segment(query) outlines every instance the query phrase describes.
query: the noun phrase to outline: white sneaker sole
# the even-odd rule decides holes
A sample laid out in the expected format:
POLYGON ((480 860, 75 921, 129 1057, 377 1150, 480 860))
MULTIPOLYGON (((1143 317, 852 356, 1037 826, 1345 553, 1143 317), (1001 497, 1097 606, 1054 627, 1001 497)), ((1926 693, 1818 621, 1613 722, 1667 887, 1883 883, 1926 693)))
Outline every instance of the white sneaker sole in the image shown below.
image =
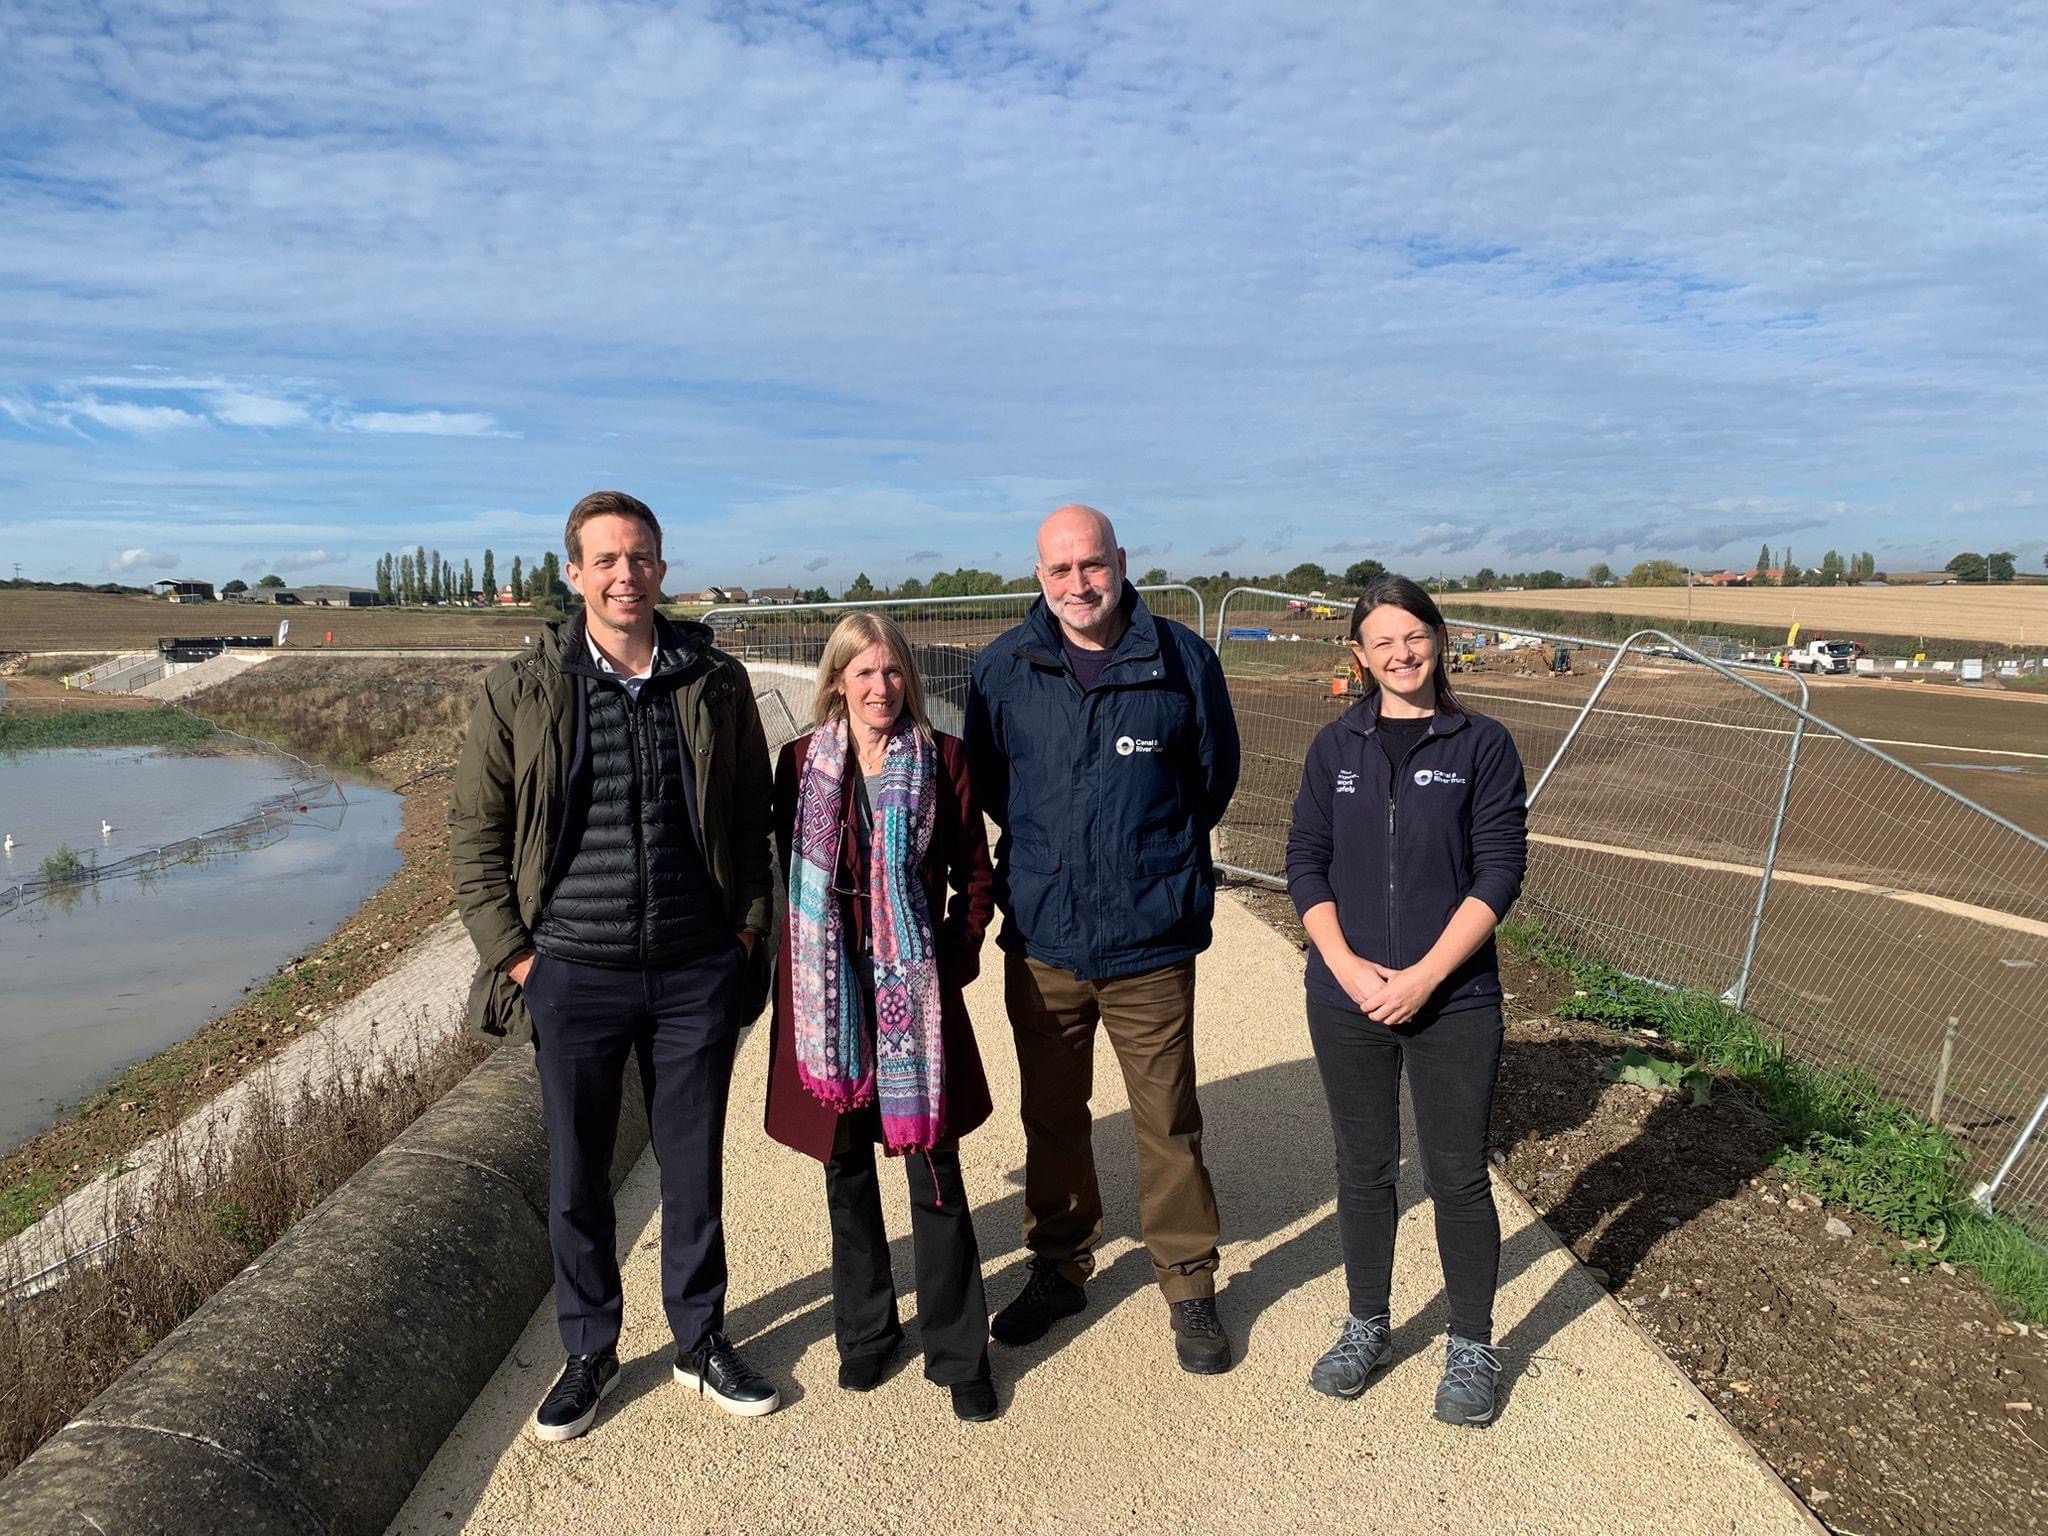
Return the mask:
POLYGON ((731 1414, 744 1417, 761 1416, 774 1412, 780 1405, 779 1392, 774 1392, 767 1398, 757 1401, 745 1401, 728 1397, 711 1386, 695 1373, 678 1364, 671 1368, 675 1382, 700 1394, 731 1414))
POLYGON ((528 1426, 534 1437, 544 1442, 555 1443, 579 1437, 591 1427, 604 1397, 612 1391, 620 1379, 620 1373, 616 1371, 601 1387, 598 1400, 584 1415, 568 1424, 557 1426, 546 1426, 540 1423, 537 1408, 528 1426))

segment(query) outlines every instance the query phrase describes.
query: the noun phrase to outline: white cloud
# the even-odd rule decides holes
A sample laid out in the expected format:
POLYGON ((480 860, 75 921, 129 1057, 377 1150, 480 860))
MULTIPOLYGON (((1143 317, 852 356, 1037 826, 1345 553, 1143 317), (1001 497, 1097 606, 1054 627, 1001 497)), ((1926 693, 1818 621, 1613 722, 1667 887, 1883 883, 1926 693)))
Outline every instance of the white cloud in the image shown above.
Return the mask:
POLYGON ((281 574, 289 572, 300 572, 336 564, 348 558, 344 555, 335 555, 324 549, 311 549, 280 556, 270 562, 267 568, 281 574))
POLYGON ((221 389, 209 393, 207 399, 215 419, 224 425, 254 428, 291 428, 311 425, 314 420, 311 410, 301 402, 235 389, 221 389))
POLYGON ((337 427, 356 432, 457 437, 485 437, 510 435, 500 430, 495 420, 488 414, 424 410, 410 411, 337 412, 332 419, 337 427))
POLYGON ((160 554, 144 548, 128 548, 104 560, 104 569, 111 574, 125 574, 150 570, 165 571, 175 570, 181 563, 179 554, 160 554))

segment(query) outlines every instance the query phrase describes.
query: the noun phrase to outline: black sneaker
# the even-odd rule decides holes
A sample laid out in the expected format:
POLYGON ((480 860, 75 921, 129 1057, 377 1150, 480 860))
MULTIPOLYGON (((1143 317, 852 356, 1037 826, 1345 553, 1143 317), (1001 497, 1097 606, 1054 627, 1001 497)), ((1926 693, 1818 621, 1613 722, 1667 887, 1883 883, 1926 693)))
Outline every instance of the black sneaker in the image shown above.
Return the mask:
POLYGON ((553 1386, 534 1413, 530 1426, 533 1434, 542 1441, 557 1442, 575 1438, 586 1432, 595 1418, 600 1400, 617 1384, 619 1367, 613 1350, 590 1355, 570 1356, 553 1386))
POLYGON ((1029 1275, 1020 1293, 991 1320, 991 1334, 999 1343, 1014 1347, 1032 1343, 1044 1335, 1053 1322, 1081 1312, 1086 1304, 1085 1288, 1062 1275, 1057 1260, 1036 1254, 1028 1262, 1029 1275))
POLYGON ((723 1334, 713 1333, 699 1349, 678 1355, 673 1371, 675 1381, 708 1397, 728 1412, 740 1416, 758 1416, 773 1412, 780 1405, 779 1390, 748 1367, 735 1347, 723 1334))
POLYGON ((1490 1346, 1452 1334, 1448 1337, 1444 1375, 1435 1396, 1434 1416, 1442 1422, 1462 1427, 1483 1427, 1493 1422, 1498 1410, 1498 1390, 1501 1367, 1498 1356, 1490 1346))
POLYGON ((977 1380, 951 1385, 950 1390, 953 1409, 958 1419, 967 1422, 983 1422, 995 1419, 998 1415, 998 1401, 991 1381, 985 1377, 977 1380))
POLYGON ((1178 1361, 1183 1370, 1193 1374, 1219 1374, 1227 1371, 1232 1363, 1230 1342, 1216 1311, 1213 1297, 1202 1297, 1175 1302, 1169 1305, 1178 1361))

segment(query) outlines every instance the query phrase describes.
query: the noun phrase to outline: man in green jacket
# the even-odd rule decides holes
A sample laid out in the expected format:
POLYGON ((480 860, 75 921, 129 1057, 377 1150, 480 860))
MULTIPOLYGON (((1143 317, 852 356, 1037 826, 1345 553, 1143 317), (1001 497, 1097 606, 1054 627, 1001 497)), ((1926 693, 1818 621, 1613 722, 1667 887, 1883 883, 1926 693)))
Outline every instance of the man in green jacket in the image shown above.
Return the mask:
POLYGON ((722 1224, 722 1132, 738 1033, 762 1003, 771 912, 771 774, 763 730, 745 667, 713 646, 706 625, 670 622, 655 611, 664 574, 659 523, 645 504, 620 492, 597 492, 576 504, 566 526, 567 575, 585 600, 579 616, 547 627, 536 647, 486 676, 450 797, 454 897, 482 961, 470 1005, 477 1028, 532 1037, 550 1145, 550 1228, 557 1321, 569 1360, 531 1422, 537 1437, 554 1442, 583 1434, 615 1379, 622 1308, 610 1174, 626 1059, 637 1057, 661 1179, 663 1304, 678 1347, 674 1377, 736 1415, 766 1414, 780 1404, 776 1388, 749 1369, 723 1331, 727 1274, 722 1224))

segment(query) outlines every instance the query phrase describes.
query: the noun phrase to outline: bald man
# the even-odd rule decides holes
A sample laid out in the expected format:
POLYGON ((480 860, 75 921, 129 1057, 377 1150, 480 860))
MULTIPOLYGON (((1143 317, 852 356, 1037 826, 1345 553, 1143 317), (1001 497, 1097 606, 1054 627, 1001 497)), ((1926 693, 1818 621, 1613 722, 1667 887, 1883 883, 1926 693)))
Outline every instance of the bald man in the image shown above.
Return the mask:
POLYGON ((1023 1291, 991 1321, 997 1342, 1021 1346, 1083 1309, 1103 1219, 1092 1149, 1092 1049, 1098 1021, 1108 1032, 1124 1075, 1140 1153, 1140 1221, 1184 1370, 1209 1375, 1229 1369, 1231 1345, 1214 1307, 1219 1225, 1212 1185, 1202 1159, 1194 1041, 1195 958, 1210 942, 1215 892, 1208 836, 1225 811, 1239 776, 1239 736, 1216 656, 1195 632, 1151 614, 1126 577, 1126 558, 1108 518, 1089 506, 1064 505, 1038 531, 1036 574, 1044 594, 1020 624, 983 650, 974 670, 965 730, 978 797, 998 825, 997 868, 1006 999, 1020 1066, 1027 1147, 1025 1241, 1032 1257, 1023 1291))

